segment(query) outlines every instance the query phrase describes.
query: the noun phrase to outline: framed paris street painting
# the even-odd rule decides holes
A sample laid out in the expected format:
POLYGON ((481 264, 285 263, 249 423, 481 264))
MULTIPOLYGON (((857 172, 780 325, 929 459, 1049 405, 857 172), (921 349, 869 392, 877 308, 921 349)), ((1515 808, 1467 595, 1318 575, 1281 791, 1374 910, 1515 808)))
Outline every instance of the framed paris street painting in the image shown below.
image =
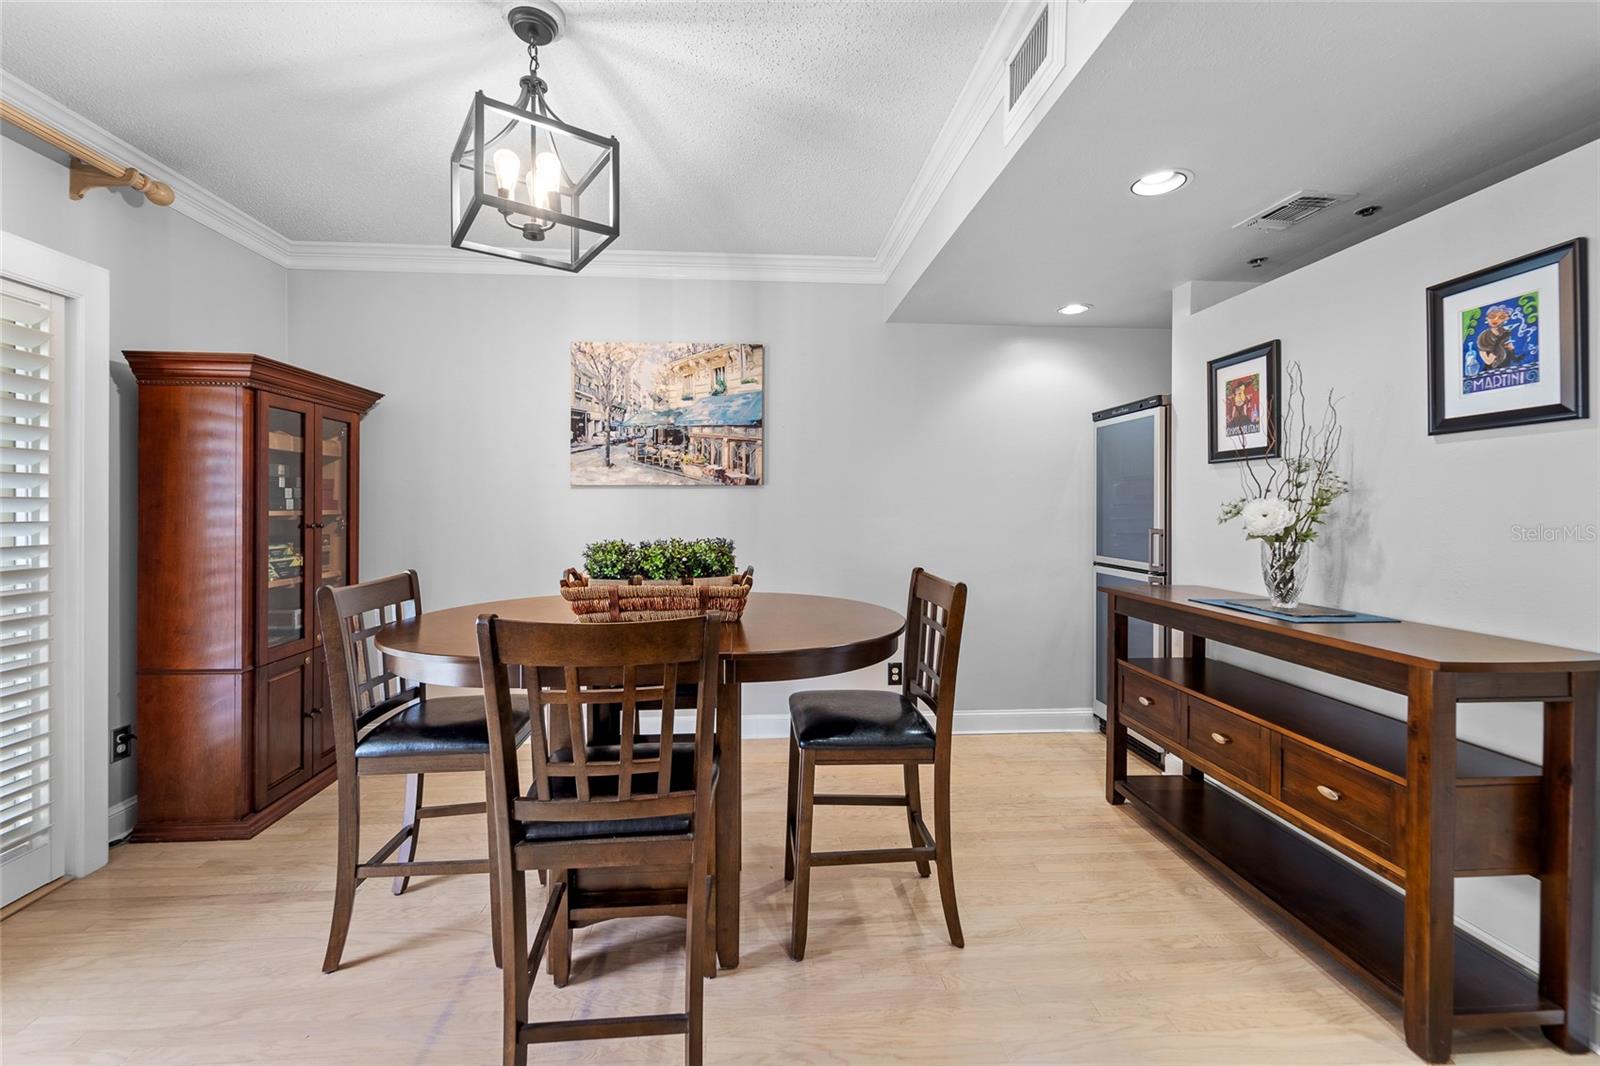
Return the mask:
POLYGON ((764 483, 764 345, 732 342, 648 342, 576 341, 571 345, 570 484, 574 486, 756 486, 764 483))
POLYGON ((1428 323, 1429 435, 1587 417, 1586 241, 1579 238, 1427 289, 1428 323))
POLYGON ((1208 461, 1218 463, 1279 456, 1279 414, 1280 341, 1274 340, 1208 362, 1208 461))

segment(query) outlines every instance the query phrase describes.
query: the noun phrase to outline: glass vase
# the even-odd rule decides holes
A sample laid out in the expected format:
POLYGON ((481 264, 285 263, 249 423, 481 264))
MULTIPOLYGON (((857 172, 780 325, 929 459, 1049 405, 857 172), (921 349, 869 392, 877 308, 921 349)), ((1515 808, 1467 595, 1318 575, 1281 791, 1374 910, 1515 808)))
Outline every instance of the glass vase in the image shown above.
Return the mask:
POLYGON ((1272 607, 1281 610, 1298 606, 1307 575, 1311 543, 1301 541, 1287 541, 1275 543, 1263 540, 1261 544, 1261 564, 1263 581, 1272 607))

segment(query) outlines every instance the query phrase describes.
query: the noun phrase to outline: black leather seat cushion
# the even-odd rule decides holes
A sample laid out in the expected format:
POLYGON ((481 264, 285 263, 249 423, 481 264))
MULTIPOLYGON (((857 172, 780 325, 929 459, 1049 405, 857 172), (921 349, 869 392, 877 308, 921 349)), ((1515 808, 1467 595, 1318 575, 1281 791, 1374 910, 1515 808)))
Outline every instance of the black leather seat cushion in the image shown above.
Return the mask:
MULTIPOLYGON (((485 703, 481 696, 428 697, 388 718, 356 742, 355 753, 358 758, 467 754, 487 755, 489 748, 485 703)), ((529 736, 531 727, 526 696, 513 695, 513 717, 518 745, 529 736)))
MULTIPOLYGON (((524 822, 524 840, 533 843, 602 838, 675 835, 689 832, 692 820, 686 815, 664 817, 576 822, 524 822)), ((675 737, 671 755, 669 791, 691 790, 694 786, 695 755, 692 737, 675 737)), ((632 796, 641 798, 656 794, 658 780, 655 771, 633 774, 632 796)), ((602 744, 585 747, 587 760, 608 762, 620 760, 620 745, 602 744)), ((552 799, 573 799, 577 796, 575 779, 567 777, 550 777, 552 799)), ((617 777, 590 779, 591 797, 617 796, 617 777)), ((634 748, 634 758, 640 760, 656 759, 659 754, 659 743, 654 740, 637 739, 634 748)), ((563 749, 552 754, 551 762, 571 762, 571 751, 563 749)))
POLYGON ((822 749, 889 748, 935 748, 935 737, 931 726, 918 709, 916 702, 900 693, 869 690, 818 690, 794 693, 790 697, 790 709, 794 733, 800 747, 822 749))

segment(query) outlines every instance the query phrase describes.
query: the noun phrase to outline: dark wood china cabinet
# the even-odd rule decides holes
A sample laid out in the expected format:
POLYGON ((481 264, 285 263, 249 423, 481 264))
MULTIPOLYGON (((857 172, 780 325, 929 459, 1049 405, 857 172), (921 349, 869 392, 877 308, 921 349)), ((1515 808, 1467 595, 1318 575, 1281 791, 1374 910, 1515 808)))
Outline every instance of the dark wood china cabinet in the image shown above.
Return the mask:
POLYGON ((334 779, 334 744, 326 677, 312 597, 318 586, 357 581, 360 421, 381 394, 272 360, 249 354, 125 351, 140 388, 137 667, 138 840, 241 839, 255 834, 334 779))

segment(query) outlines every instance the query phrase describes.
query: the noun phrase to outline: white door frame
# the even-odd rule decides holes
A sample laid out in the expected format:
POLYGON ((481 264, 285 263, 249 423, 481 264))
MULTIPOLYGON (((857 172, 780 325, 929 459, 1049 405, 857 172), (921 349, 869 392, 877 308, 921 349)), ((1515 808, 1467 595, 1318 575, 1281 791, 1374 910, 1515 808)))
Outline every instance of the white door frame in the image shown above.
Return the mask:
POLYGON ((52 828, 63 851, 66 877, 83 877, 107 863, 109 832, 109 530, 111 522, 109 478, 110 278, 107 270, 7 232, 0 232, 0 274, 66 297, 64 387, 61 397, 64 433, 52 440, 52 459, 59 445, 65 476, 52 501, 52 687, 62 698, 52 701, 52 828))

